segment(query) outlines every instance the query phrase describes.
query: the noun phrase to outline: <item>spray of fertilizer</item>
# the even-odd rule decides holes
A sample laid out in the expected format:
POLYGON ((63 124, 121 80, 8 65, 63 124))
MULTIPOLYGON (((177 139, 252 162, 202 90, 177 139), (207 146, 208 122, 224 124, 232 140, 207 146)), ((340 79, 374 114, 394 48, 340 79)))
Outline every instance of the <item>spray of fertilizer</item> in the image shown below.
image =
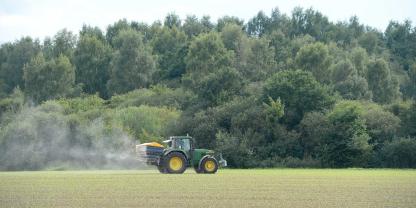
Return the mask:
POLYGON ((120 128, 116 128, 109 125, 100 117, 87 121, 78 122, 77 118, 72 118, 63 114, 63 108, 55 103, 48 105, 44 105, 37 107, 26 107, 20 112, 4 121, 7 125, 1 127, 0 132, 0 170, 34 170, 51 169, 55 170, 74 169, 137 169, 145 166, 138 162, 134 153, 134 145, 139 142, 132 138, 120 128))

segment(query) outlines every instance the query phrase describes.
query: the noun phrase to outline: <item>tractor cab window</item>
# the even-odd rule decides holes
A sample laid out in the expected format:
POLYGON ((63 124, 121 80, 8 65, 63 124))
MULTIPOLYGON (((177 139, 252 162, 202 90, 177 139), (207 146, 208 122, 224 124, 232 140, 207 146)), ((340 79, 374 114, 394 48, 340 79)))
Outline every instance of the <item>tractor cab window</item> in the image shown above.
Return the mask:
POLYGON ((165 143, 167 147, 172 147, 172 140, 166 140, 162 142, 165 143))
POLYGON ((176 146, 175 144, 176 148, 177 148, 181 149, 185 151, 189 151, 191 149, 190 140, 188 139, 177 139, 176 142, 176 146))

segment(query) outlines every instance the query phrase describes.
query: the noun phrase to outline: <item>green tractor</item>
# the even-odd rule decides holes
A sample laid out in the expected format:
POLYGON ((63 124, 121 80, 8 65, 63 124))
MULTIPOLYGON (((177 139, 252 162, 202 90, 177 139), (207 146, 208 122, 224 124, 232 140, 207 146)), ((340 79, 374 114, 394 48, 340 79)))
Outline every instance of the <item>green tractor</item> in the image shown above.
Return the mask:
POLYGON ((153 142, 136 145, 136 152, 139 160, 143 161, 150 165, 155 165, 161 173, 181 174, 185 171, 187 167, 193 167, 197 173, 202 173, 211 174, 216 173, 219 167, 225 167, 228 163, 223 159, 221 154, 215 158, 213 150, 203 149, 196 149, 194 145, 195 143, 193 138, 189 136, 171 136, 168 140, 164 141, 166 147, 156 142, 153 142))

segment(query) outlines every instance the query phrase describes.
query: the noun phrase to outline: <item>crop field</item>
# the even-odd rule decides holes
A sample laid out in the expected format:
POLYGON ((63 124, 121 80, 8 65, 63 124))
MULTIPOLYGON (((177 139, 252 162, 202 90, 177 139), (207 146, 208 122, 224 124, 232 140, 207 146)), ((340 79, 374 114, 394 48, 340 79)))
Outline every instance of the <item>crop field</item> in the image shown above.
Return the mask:
POLYGON ((52 171, 30 172, 0 172, 0 207, 240 207, 385 207, 416 207, 416 170, 384 170, 350 169, 331 170, 327 169, 271 169, 261 170, 254 170, 220 170, 216 175, 199 175, 190 170, 181 175, 172 175, 160 174, 154 170, 132 171, 52 171))

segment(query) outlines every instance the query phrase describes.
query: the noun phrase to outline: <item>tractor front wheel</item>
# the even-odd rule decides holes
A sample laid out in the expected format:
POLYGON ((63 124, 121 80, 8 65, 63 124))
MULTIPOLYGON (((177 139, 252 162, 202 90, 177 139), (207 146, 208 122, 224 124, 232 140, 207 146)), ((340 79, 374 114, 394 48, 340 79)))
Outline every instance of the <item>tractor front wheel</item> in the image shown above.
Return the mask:
POLYGON ((195 167, 194 168, 195 172, 199 174, 202 173, 204 173, 202 169, 197 166, 195 167))
POLYGON ((216 159, 212 157, 206 157, 201 161, 200 166, 199 168, 202 173, 213 174, 217 172, 219 165, 216 159))
POLYGON ((186 159, 184 155, 178 152, 170 152, 164 159, 164 166, 166 169, 167 173, 182 174, 186 169, 186 159))

